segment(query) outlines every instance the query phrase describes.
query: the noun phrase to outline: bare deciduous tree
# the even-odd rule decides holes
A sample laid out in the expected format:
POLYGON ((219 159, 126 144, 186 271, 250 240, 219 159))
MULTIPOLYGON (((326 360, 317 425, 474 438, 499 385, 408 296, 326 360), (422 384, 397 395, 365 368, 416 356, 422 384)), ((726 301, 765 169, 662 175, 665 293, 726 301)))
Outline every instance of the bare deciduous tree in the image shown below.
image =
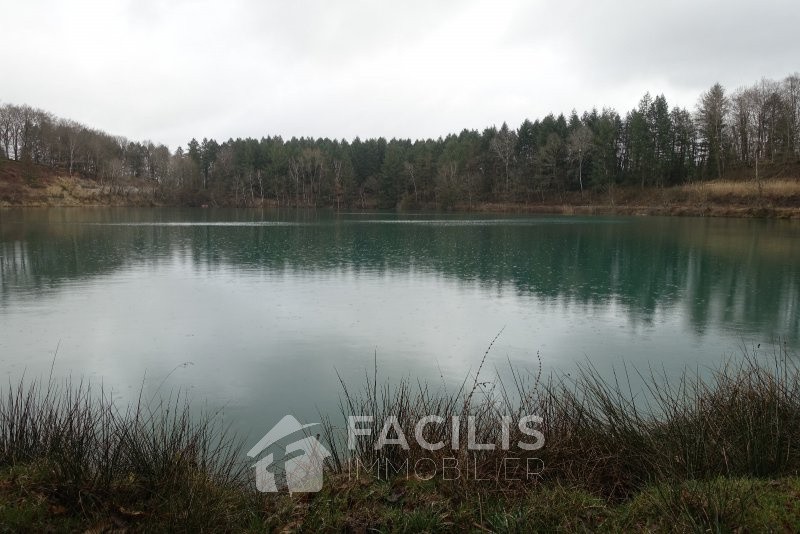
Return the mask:
POLYGON ((568 141, 568 147, 570 159, 578 162, 579 170, 578 175, 581 194, 583 194, 583 183, 582 176, 583 160, 589 153, 593 146, 593 135, 588 126, 582 124, 576 129, 570 133, 568 141))
POLYGON ((505 190, 508 194, 510 186, 510 168, 513 161, 516 148, 517 138, 516 132, 510 130, 507 124, 504 122, 501 128, 494 137, 491 142, 491 148, 495 154, 500 160, 504 168, 505 184, 505 190))

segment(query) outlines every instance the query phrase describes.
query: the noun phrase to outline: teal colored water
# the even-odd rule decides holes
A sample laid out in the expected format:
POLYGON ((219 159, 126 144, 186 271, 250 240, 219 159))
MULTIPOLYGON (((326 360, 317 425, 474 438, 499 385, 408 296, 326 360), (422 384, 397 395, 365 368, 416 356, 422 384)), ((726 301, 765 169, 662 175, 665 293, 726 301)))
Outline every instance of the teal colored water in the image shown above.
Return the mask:
POLYGON ((48 375, 56 348, 55 376, 85 378, 122 399, 135 398, 142 386, 147 397, 182 390, 211 409, 221 408, 239 431, 261 434, 284 414, 292 413, 302 420, 318 420, 317 412, 338 412, 339 375, 356 386, 378 359, 379 377, 397 380, 404 376, 451 388, 477 367, 490 340, 506 327, 486 360, 486 379, 511 365, 536 370, 538 352, 546 369, 568 369, 583 361, 605 370, 622 363, 676 370, 684 366, 711 365, 746 345, 768 344, 778 338, 796 350, 800 344, 800 226, 797 222, 695 218, 490 216, 266 211, 261 210, 77 209, 0 209, 0 380, 48 375))

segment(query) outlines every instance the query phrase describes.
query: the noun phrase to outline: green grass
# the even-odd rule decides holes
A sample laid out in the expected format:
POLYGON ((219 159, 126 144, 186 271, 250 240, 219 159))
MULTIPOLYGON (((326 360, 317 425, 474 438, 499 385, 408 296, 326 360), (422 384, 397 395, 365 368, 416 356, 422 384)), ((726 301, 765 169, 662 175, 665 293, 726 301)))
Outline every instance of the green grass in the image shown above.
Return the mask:
MULTIPOLYGON (((407 436, 412 436, 414 419, 424 414, 475 416, 478 442, 496 442, 500 437, 496 423, 498 414, 537 413, 543 417, 544 449, 530 452, 544 462, 540 478, 532 481, 419 479, 397 475, 385 481, 363 475, 357 479, 345 468, 348 458, 340 445, 330 463, 322 492, 314 494, 257 494, 239 442, 218 425, 214 414, 193 418, 185 401, 140 402, 120 410, 105 394, 82 384, 24 383, 4 389, 0 402, 0 531, 163 531, 484 532, 676 531, 683 532, 799 531, 800 523, 800 376, 794 355, 779 345, 774 352, 751 349, 711 370, 688 371, 670 380, 663 374, 623 369, 609 380, 589 366, 543 379, 540 372, 525 377, 515 372, 512 386, 474 378, 455 391, 402 381, 378 385, 377 372, 356 392, 343 385, 342 412, 397 417, 407 436)), ((364 439, 353 454, 366 463, 379 457, 398 462, 468 453, 464 450, 433 452, 417 448, 376 451, 364 439)), ((491 478, 497 461, 520 452, 494 450, 477 455, 480 478, 491 478)), ((342 437, 336 427, 327 421, 325 434, 332 449, 342 437)), ((430 428, 429 440, 450 438, 450 426, 430 428)))
POLYGON ((669 485, 647 487, 625 502, 608 502, 581 489, 547 485, 509 495, 477 491, 468 496, 453 494, 441 486, 415 486, 414 481, 380 482, 355 482, 333 476, 319 494, 269 496, 258 499, 246 494, 238 495, 248 513, 225 516, 203 523, 192 523, 193 512, 186 513, 144 501, 108 507, 104 512, 86 515, 66 507, 57 495, 57 485, 30 472, 32 468, 18 468, 0 473, 0 531, 73 531, 127 529, 136 531, 169 530, 192 531, 221 531, 398 532, 480 531, 503 532, 614 532, 625 531, 648 532, 796 532, 800 527, 800 478, 794 477, 771 480, 744 478, 720 478, 704 481, 686 481, 669 485))

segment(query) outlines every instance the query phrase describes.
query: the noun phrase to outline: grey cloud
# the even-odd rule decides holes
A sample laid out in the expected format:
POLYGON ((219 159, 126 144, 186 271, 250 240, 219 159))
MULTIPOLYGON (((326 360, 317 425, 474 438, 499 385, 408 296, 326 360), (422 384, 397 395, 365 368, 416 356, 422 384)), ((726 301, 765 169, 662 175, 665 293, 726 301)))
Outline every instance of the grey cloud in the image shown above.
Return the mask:
POLYGON ((52 0, 0 1, 4 20, 13 20, 0 35, 0 46, 7 52, 0 76, 0 100, 33 105, 117 134, 163 142, 174 148, 191 138, 277 135, 422 137, 538 117, 548 113, 608 105, 622 112, 634 106, 644 91, 664 92, 671 103, 692 107, 699 93, 718 80, 730 89, 755 82, 762 76, 779 78, 800 69, 796 27, 800 14, 800 4, 782 0, 762 2, 614 1, 436 1, 413 0, 402 2, 301 0, 288 2, 190 0, 101 2, 90 0, 62 3, 52 0))
POLYGON ((657 77, 666 79, 673 85, 695 89, 709 86, 716 81, 735 85, 754 82, 762 76, 783 77, 799 67, 800 47, 796 37, 797 25, 800 21, 800 4, 784 0, 759 2, 739 1, 682 1, 660 2, 635 0, 582 2, 570 0, 555 4, 540 3, 526 10, 510 33, 512 40, 524 42, 529 40, 552 42, 569 54, 572 65, 586 76, 603 83, 657 77))

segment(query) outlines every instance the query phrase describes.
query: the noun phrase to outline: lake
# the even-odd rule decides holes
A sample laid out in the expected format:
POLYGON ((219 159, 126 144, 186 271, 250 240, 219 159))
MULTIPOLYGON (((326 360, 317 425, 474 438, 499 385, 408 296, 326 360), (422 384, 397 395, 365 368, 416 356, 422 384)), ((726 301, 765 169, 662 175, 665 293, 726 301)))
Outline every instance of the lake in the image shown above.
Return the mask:
POLYGON ((53 376, 87 380, 124 402, 136 398, 141 388, 148 399, 186 391, 196 405, 222 411, 238 432, 259 437, 284 414, 292 413, 302 421, 319 421, 318 412, 337 414, 340 388, 337 374, 356 388, 377 361, 379 381, 408 377, 445 388, 455 387, 477 368, 491 339, 505 328, 488 355, 482 376, 488 381, 511 366, 536 371, 540 357, 545 370, 569 370, 586 361, 605 372, 624 364, 645 370, 649 364, 673 373, 685 367, 710 366, 748 346, 767 345, 777 340, 796 350, 800 345, 800 223, 787 221, 681 218, 462 215, 200 209, 76 208, 53 209, 0 209, 0 380, 47 377, 56 351, 53 376))

